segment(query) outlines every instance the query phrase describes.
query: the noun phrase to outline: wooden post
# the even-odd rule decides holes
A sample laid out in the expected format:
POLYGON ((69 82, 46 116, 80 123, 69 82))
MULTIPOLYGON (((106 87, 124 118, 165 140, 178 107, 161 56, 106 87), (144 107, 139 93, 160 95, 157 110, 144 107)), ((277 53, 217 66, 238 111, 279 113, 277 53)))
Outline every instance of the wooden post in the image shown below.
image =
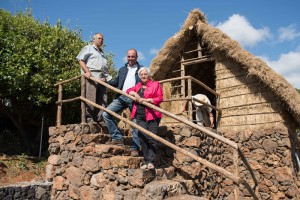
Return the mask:
MULTIPOLYGON (((61 124, 62 112, 62 103, 59 103, 57 106, 57 114, 56 121, 56 125, 58 128, 61 124)), ((62 79, 59 80, 58 91, 58 101, 62 101, 62 89, 63 91, 62 84, 62 79)))
MULTIPOLYGON (((233 156, 234 166, 234 170, 233 174, 237 177, 239 177, 239 164, 238 155, 238 151, 237 149, 233 149, 233 156)), ((240 184, 236 183, 234 185, 234 199, 237 200, 239 199, 239 185, 240 184)))
POLYGON ((201 58, 202 56, 202 48, 200 44, 200 42, 197 43, 198 54, 198 58, 201 58))
MULTIPOLYGON (((81 104, 81 123, 84 124, 86 123, 86 109, 85 102, 82 101, 81 104)), ((85 98, 86 98, 86 79, 83 75, 81 78, 81 96, 85 98)))
MULTIPOLYGON (((185 79, 182 79, 181 82, 181 87, 182 85, 181 90, 181 94, 182 96, 180 97, 185 98, 186 97, 185 92, 185 79)), ((185 76, 185 69, 184 64, 181 64, 181 78, 185 76)), ((184 61, 183 55, 182 57, 182 61, 184 61)))
MULTIPOLYGON (((193 120, 192 105, 192 101, 189 101, 188 104, 188 118, 191 120, 193 120)), ((190 77, 188 80, 188 92, 187 90, 188 94, 188 97, 192 97, 192 81, 190 77)))

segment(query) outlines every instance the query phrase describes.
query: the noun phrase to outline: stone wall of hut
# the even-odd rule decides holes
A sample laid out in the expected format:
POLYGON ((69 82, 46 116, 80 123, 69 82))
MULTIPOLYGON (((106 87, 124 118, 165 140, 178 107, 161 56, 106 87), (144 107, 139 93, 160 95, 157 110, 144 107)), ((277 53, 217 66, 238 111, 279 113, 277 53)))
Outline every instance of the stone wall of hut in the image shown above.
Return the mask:
MULTIPOLYGON (((171 197, 178 197, 182 195, 190 195, 194 197, 204 197, 210 199, 233 199, 234 195, 233 191, 235 185, 232 180, 200 163, 194 161, 188 157, 161 144, 157 153, 155 170, 143 170, 139 168, 143 161, 143 157, 130 157, 131 137, 125 136, 125 146, 106 145, 105 143, 109 138, 105 130, 98 126, 89 124, 85 125, 74 124, 62 126, 60 128, 50 127, 49 150, 50 154, 47 167, 47 179, 53 183, 51 195, 53 199, 165 199, 171 197)), ((257 131, 227 132, 223 133, 229 138, 239 144, 241 151, 252 169, 258 184, 257 186, 244 162, 239 157, 239 175, 250 183, 255 190, 260 199, 300 199, 300 185, 299 174, 295 160, 295 156, 290 139, 286 131, 279 129, 266 129, 257 131)), ((165 139, 233 173, 234 169, 233 156, 233 148, 196 130, 180 126, 160 127, 159 135, 165 139)), ((239 196, 244 199, 252 199, 247 189, 240 185, 239 196)))

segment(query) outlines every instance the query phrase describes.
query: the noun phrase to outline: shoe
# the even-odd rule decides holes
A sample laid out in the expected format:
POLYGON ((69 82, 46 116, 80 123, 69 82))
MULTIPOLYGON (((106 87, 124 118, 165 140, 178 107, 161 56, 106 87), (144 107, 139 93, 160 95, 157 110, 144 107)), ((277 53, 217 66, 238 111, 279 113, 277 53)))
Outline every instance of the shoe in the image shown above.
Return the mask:
POLYGON ((109 141, 105 144, 114 145, 123 146, 124 144, 123 140, 110 140, 112 141, 109 141))
POLYGON ((106 123, 103 121, 99 121, 101 122, 97 121, 97 124, 102 127, 106 127, 106 123))
POLYGON ((132 150, 130 153, 132 157, 138 157, 139 155, 139 154, 138 150, 132 150))
POLYGON ((148 163, 147 168, 150 169, 154 169, 155 168, 153 164, 152 163, 148 163))
POLYGON ((147 164, 143 164, 140 168, 141 169, 147 169, 148 165, 147 164))
POLYGON ((88 124, 96 124, 98 122, 96 122, 91 118, 87 118, 86 121, 88 124))

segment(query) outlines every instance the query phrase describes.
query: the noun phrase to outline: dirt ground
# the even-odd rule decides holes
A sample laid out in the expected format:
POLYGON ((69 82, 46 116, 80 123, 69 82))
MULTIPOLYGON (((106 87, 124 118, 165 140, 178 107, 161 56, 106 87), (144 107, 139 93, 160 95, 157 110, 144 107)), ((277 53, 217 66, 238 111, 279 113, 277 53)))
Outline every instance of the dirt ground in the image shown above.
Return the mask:
POLYGON ((28 157, 24 155, 16 156, 12 156, 0 155, 0 186, 10 185, 15 184, 20 182, 45 181, 45 169, 47 161, 45 158, 41 159, 38 158, 28 157))

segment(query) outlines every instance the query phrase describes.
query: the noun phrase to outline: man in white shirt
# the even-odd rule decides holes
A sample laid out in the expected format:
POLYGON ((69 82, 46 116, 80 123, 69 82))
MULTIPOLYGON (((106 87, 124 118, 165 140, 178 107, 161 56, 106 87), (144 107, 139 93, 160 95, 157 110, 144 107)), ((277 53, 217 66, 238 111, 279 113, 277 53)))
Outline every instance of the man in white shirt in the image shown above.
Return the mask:
MULTIPOLYGON (((138 55, 136 49, 129 49, 127 52, 127 63, 122 67, 118 70, 118 76, 114 80, 108 81, 108 85, 109 84, 125 92, 128 89, 140 82, 140 79, 138 75, 138 70, 142 67, 137 61, 138 55)), ((120 145, 124 145, 123 138, 121 133, 116 124, 114 119, 111 115, 106 112, 103 113, 103 118, 106 123, 109 132, 111 137, 111 141, 106 144, 120 145)), ((113 102, 106 108, 116 113, 121 113, 124 109, 129 108, 132 112, 132 100, 124 95, 117 95, 113 102)), ((137 129, 133 127, 133 145, 131 148, 131 156, 138 156, 138 151, 140 147, 140 143, 137 129)))

